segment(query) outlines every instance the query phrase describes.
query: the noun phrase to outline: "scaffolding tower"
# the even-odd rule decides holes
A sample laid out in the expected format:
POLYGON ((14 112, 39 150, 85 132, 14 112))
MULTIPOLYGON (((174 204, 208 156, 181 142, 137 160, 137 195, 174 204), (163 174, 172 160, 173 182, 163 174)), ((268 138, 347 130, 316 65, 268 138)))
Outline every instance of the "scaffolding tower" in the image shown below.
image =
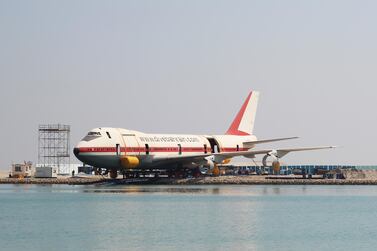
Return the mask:
POLYGON ((38 143, 39 147, 38 154, 38 162, 39 166, 46 167, 57 167, 59 173, 68 173, 70 166, 70 125, 54 124, 44 124, 39 126, 38 143))

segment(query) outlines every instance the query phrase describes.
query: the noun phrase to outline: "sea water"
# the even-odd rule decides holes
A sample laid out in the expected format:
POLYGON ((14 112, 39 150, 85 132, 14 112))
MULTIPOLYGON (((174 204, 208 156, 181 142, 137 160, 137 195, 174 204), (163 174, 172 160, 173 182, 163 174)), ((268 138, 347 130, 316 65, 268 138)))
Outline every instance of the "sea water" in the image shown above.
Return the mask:
POLYGON ((137 186, 101 185, 81 186, 59 185, 0 185, 0 250, 187 250, 372 250, 377 250, 377 186, 365 186, 253 185, 179 186, 137 186))

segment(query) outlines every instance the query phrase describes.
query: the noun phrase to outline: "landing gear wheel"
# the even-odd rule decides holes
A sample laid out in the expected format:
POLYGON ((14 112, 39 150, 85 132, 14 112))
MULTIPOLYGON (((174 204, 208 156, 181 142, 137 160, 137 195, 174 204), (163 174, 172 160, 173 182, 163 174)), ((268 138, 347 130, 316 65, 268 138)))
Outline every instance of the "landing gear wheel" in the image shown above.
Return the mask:
POLYGON ((182 178, 183 174, 181 169, 178 169, 174 171, 174 178, 178 178, 176 179, 182 178))
POLYGON ((189 175, 189 170, 188 169, 184 169, 183 171, 182 178, 187 178, 189 175))
POLYGON ((218 166, 219 165, 215 164, 212 172, 213 176, 219 176, 220 175, 220 171, 218 166))
POLYGON ((102 175, 102 169, 100 168, 95 168, 95 175, 102 175))
POLYGON ((202 175, 201 174, 200 168, 195 168, 192 173, 192 174, 194 178, 198 178, 202 175))
POLYGON ((118 174, 118 173, 116 169, 111 169, 110 172, 110 178, 115 179, 117 178, 118 174))

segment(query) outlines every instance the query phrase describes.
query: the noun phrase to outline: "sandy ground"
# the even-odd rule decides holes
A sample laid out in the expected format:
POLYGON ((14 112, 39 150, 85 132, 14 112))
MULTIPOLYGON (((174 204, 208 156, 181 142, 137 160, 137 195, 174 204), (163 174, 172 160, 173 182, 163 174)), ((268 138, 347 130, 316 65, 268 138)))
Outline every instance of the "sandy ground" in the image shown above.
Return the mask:
POLYGON ((4 178, 8 177, 9 173, 9 171, 5 170, 0 170, 0 178, 4 178))

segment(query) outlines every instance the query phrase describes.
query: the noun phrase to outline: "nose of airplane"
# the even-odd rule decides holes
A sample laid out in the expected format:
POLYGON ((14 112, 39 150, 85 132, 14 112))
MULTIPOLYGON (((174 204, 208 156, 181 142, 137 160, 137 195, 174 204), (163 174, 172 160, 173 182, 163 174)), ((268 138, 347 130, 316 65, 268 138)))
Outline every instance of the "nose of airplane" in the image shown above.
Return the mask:
POLYGON ((78 147, 75 147, 73 150, 74 155, 78 158, 79 154, 80 151, 78 147))

